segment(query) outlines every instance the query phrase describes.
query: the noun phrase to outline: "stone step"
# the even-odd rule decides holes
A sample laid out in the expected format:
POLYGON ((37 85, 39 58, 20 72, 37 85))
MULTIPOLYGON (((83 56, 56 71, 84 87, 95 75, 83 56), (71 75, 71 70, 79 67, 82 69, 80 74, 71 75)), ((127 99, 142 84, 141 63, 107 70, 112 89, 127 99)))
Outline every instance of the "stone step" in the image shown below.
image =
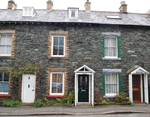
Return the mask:
POLYGON ((88 102, 79 102, 78 101, 77 106, 93 106, 88 102))

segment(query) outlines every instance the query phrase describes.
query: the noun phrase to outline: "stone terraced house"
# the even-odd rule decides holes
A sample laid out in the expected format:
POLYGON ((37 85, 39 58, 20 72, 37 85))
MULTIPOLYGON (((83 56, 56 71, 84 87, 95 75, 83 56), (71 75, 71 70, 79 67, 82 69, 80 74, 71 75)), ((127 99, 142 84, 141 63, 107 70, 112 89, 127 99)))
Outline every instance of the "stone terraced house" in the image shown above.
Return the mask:
POLYGON ((138 103, 142 103, 144 102, 149 103, 148 87, 148 75, 150 71, 150 14, 128 13, 127 10, 127 5, 124 1, 122 2, 118 12, 95 11, 91 11, 91 3, 87 0, 85 4, 85 10, 80 10, 77 8, 70 7, 66 10, 56 10, 52 9, 53 5, 53 1, 47 0, 47 9, 35 9, 32 7, 25 7, 22 9, 17 9, 14 0, 8 0, 8 9, 0 9, 0 97, 15 98, 22 100, 23 103, 33 103, 35 99, 45 97, 50 98, 65 97, 65 92, 75 90, 75 105, 86 104, 94 105, 94 102, 108 98, 113 98, 117 95, 119 91, 123 91, 127 92, 131 102, 138 103), (11 81, 11 75, 7 75, 6 71, 19 64, 18 60, 21 60, 43 66, 39 71, 39 75, 22 73, 22 78, 15 85, 11 81))

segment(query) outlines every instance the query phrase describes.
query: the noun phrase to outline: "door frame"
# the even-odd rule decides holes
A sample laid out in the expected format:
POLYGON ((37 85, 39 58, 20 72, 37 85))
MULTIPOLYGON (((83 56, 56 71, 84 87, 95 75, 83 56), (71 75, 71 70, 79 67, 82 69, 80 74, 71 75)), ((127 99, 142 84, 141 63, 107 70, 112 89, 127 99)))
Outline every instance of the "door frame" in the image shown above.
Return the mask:
POLYGON ((22 84, 21 89, 21 100, 24 104, 25 103, 27 102, 23 102, 24 95, 24 91, 23 84, 24 86, 23 80, 24 82, 23 77, 26 75, 30 75, 35 76, 35 93, 34 98, 35 100, 36 90, 36 73, 34 74, 23 74, 22 77, 21 86, 22 84))
MULTIPOLYGON (((78 74, 78 76, 81 75, 88 75, 89 81, 89 93, 88 91, 89 95, 88 94, 89 98, 88 97, 89 101, 88 101, 90 104, 90 74, 78 74)), ((79 77, 77 77, 77 87, 78 87, 80 87, 79 86, 78 81, 79 77)), ((79 99, 78 94, 79 93, 77 93, 77 99, 77 103, 81 103, 82 102, 78 102, 78 97, 79 99)), ((77 92, 79 91, 78 90, 78 88, 77 88, 77 92)))
POLYGON ((75 88, 75 107, 77 105, 78 101, 78 77, 79 73, 81 75, 89 75, 89 103, 93 105, 91 106, 94 106, 94 75, 95 71, 88 67, 89 66, 84 65, 82 66, 76 70, 74 71, 75 75, 75 86, 74 84, 75 88), (90 95, 91 93, 92 95, 93 96, 90 95))
POLYGON ((133 83, 133 79, 132 76, 135 75, 140 75, 140 80, 141 78, 140 82, 141 80, 141 103, 143 103, 143 90, 144 92, 144 99, 147 104, 149 103, 148 87, 148 76, 149 72, 148 72, 144 69, 141 67, 139 67, 135 69, 131 72, 130 73, 128 77, 129 79, 129 98, 132 103, 133 101, 133 88, 132 90, 133 86, 132 87, 133 83), (143 82, 142 78, 142 75, 143 73, 144 81, 144 85, 143 87, 142 80, 143 82), (143 88, 144 86, 144 90, 143 88))

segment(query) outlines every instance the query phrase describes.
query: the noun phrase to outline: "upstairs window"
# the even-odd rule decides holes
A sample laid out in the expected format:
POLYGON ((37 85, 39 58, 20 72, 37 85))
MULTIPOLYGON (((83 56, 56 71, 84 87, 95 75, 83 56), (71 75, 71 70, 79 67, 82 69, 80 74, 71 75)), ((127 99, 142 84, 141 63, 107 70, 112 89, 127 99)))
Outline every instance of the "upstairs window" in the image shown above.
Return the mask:
POLYGON ((1 34, 0 37, 0 56, 11 56, 11 49, 12 39, 12 35, 10 34, 1 34))
POLYGON ((121 54, 120 47, 121 47, 120 44, 121 46, 120 41, 120 34, 114 33, 110 33, 112 34, 103 34, 102 39, 102 55, 103 59, 121 59, 121 54))
POLYGON ((52 57, 64 57, 65 55, 65 37, 63 36, 53 36, 52 43, 52 57))
POLYGON ((118 50, 117 45, 117 37, 115 36, 105 36, 105 57, 117 57, 117 48, 118 50))
POLYGON ((24 7, 23 10, 23 16, 34 16, 35 15, 35 11, 33 7, 24 7))
POLYGON ((77 19, 78 17, 78 13, 79 9, 77 8, 68 8, 68 14, 70 19, 77 19))

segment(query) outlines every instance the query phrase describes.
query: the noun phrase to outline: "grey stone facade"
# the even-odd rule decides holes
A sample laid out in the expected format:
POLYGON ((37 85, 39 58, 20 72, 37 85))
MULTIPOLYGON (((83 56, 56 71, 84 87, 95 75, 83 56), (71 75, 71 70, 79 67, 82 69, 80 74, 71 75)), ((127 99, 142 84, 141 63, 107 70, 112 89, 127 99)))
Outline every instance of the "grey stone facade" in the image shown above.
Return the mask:
MULTIPOLYGON (((0 60, 0 67, 12 67, 14 64, 17 65, 17 59, 23 60, 43 66, 40 72, 40 77, 38 82, 40 87, 37 92, 38 94, 38 98, 42 98, 46 96, 47 69, 50 66, 56 67, 67 68, 68 72, 68 86, 69 90, 74 90, 74 72, 75 68, 80 68, 83 64, 88 66, 96 72, 94 76, 95 80, 94 82, 95 86, 95 101, 97 97, 98 97, 96 91, 102 92, 102 69, 122 69, 123 77, 123 90, 128 92, 128 77, 127 72, 133 65, 137 65, 141 66, 145 69, 150 72, 150 31, 150 27, 134 26, 125 26, 109 25, 91 24, 93 25, 85 24, 76 24, 70 23, 68 24, 64 23, 60 24, 50 23, 52 24, 46 23, 22 24, 18 23, 16 24, 10 23, 12 24, 6 23, 0 23, 0 30, 15 30, 16 32, 15 58, 13 59, 1 57, 0 60), (56 31, 58 30, 69 31, 69 59, 64 60, 60 58, 54 59, 48 59, 47 55, 48 47, 48 41, 49 31, 56 31), (122 54, 121 60, 102 60, 102 33, 107 32, 112 32, 121 34, 121 56, 122 54), (92 59, 84 59, 89 56, 92 59)), ((17 92, 11 96, 16 96, 17 92)), ((102 94, 98 95, 102 97, 102 94)))

